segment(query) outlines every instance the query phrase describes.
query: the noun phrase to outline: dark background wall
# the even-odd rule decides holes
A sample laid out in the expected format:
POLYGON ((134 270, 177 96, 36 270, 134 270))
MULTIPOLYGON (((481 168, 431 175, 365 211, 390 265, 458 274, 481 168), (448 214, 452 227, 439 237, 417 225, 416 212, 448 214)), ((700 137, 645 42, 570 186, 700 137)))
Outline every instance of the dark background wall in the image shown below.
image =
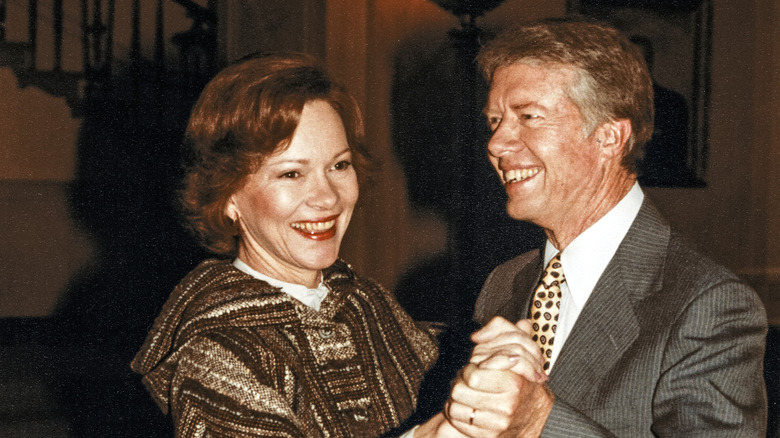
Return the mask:
MULTIPOLYGON (((156 104, 154 89, 134 106, 122 100, 93 100, 91 110, 74 114, 64 98, 24 84, 7 64, 0 65, 0 284, 0 436, 165 436, 166 423, 127 366, 172 286, 203 255, 178 224, 171 201, 179 171, 179 140, 193 94, 177 94, 156 104)), ((363 188, 359 205, 344 245, 343 256, 361 272, 395 290, 412 315, 449 321, 466 317, 475 292, 490 267, 539 242, 538 229, 509 220, 503 212, 503 196, 482 154, 484 131, 452 122, 463 114, 464 96, 470 92, 477 103, 483 97, 478 84, 472 89, 460 87, 462 71, 452 30, 460 27, 455 18, 428 0, 283 0, 271 2, 219 1, 218 58, 223 63, 255 50, 287 48, 315 53, 352 90, 365 110, 369 145, 384 164, 374 186, 363 188)), ((780 210, 780 176, 771 170, 780 157, 780 78, 780 31, 776 25, 780 12, 774 0, 718 1, 714 9, 710 152, 705 188, 656 188, 647 191, 677 228, 686 234, 705 252, 749 280, 761 294, 774 324, 780 324, 780 210)), ((476 22, 488 33, 514 22, 565 15, 569 1, 508 0, 476 22)), ((165 2, 166 41, 188 28, 193 21, 170 2, 165 2)), ((24 39, 23 13, 15 2, 7 11, 6 38, 24 39)), ((66 33, 65 69, 77 71, 81 63, 77 34, 66 33)), ((157 1, 139 1, 145 35, 153 34, 157 1)), ((117 39, 117 64, 126 66, 132 43, 117 39)), ((152 59, 155 39, 146 35, 141 42, 143 57, 152 59)), ((767 364, 777 370, 777 340, 772 338, 767 364)), ((51 68, 52 47, 39 50, 40 63, 51 68)), ((125 10, 117 27, 128 30, 131 10, 125 10)), ((72 11, 64 17, 78 28, 78 14, 72 11)), ((174 47, 166 55, 171 66, 177 63, 174 47)))

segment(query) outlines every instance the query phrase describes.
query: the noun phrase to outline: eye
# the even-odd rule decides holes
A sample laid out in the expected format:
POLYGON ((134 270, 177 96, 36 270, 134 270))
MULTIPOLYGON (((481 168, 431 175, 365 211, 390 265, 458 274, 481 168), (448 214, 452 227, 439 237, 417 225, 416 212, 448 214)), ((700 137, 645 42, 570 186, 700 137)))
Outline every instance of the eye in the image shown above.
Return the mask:
POLYGON ((539 118, 540 116, 536 114, 523 114, 519 117, 524 120, 529 120, 539 118))
POLYGON ((501 122, 501 118, 499 117, 488 117, 487 120, 488 127, 489 127, 491 131, 495 131, 495 130, 501 122))
POLYGON ((296 171, 287 171, 278 176, 280 177, 278 178, 285 179, 294 179, 300 176, 300 173, 296 171))
POLYGON ((334 165, 334 169, 340 171, 349 169, 352 165, 351 161, 347 160, 343 160, 341 161, 340 161, 334 165))

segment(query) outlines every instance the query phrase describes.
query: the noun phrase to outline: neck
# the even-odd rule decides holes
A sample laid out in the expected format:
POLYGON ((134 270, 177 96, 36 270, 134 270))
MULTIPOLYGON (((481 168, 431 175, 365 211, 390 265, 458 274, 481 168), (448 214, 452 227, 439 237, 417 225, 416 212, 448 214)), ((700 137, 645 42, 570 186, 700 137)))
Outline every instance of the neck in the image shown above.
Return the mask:
POLYGON ((283 282, 302 285, 312 289, 317 287, 321 280, 321 270, 299 269, 285 266, 272 262, 269 257, 264 257, 261 253, 250 251, 240 245, 237 257, 252 269, 264 275, 283 282))
POLYGON ((624 173, 620 177, 614 178, 612 182, 604 187, 583 206, 578 208, 572 208, 572 215, 567 215, 566 219, 559 226, 544 228, 545 235, 559 251, 563 251, 574 239, 591 226, 597 222, 616 206, 630 191, 636 181, 636 174, 624 173))

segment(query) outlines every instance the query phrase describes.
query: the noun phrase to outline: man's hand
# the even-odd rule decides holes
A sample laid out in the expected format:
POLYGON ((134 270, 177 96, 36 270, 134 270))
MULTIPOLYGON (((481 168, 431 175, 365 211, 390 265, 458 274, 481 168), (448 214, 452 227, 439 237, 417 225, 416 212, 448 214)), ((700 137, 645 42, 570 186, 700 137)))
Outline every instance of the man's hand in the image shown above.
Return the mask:
POLYGON ((488 324, 471 336, 476 345, 472 353, 470 363, 478 364, 480 368, 491 369, 508 369, 532 382, 542 383, 548 379, 543 370, 544 359, 539 348, 531 338, 532 332, 530 320, 521 320, 515 325, 501 317, 494 317, 488 324))
POLYGON ((553 394, 543 383, 548 379, 542 368, 544 361, 539 348, 531 338, 532 330, 530 320, 522 320, 515 324, 497 316, 480 330, 471 335, 476 345, 469 363, 460 373, 444 411, 419 427, 414 434, 414 438, 451 437, 536 437, 540 435, 553 404, 553 394))

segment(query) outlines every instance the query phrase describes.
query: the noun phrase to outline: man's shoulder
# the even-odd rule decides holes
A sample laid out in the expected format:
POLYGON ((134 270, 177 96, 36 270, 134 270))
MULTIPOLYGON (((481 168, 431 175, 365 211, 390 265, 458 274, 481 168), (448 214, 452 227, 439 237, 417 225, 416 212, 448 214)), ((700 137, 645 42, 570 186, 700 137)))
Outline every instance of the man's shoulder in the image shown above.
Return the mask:
POLYGON ((541 251, 536 249, 522 254, 511 259, 497 266, 490 274, 483 285, 482 294, 490 293, 492 290, 511 288, 520 273, 526 273, 529 275, 533 275, 537 274, 537 267, 541 267, 541 251))
POLYGON ((722 282, 744 283, 737 275, 723 265, 702 253, 686 238, 673 232, 670 239, 665 266, 665 277, 680 283, 686 284, 690 287, 705 288, 722 282))
POLYGON ((530 264, 539 262, 541 256, 541 252, 538 248, 519 255, 501 264, 494 269, 490 275, 492 276, 504 273, 517 273, 517 272, 530 264))
POLYGON ((644 211, 659 220, 655 225, 646 219, 640 222, 641 228, 632 236, 634 249, 622 254, 623 258, 629 254, 634 260, 621 260, 622 272, 631 272, 632 279, 642 279, 632 285, 645 291, 638 294, 647 297, 653 296, 652 300, 668 303, 683 308, 698 300, 710 300, 722 303, 748 303, 760 311, 759 299, 752 287, 723 265, 700 251, 692 241, 674 230, 654 208, 644 211), (639 251, 635 247, 645 247, 639 251), (664 233, 658 232, 665 229, 664 233), (643 283, 646 287, 640 287, 643 283))
POLYGON ((646 199, 634 224, 623 242, 623 251, 619 250, 617 256, 622 258, 622 263, 630 266, 632 271, 648 270, 648 272, 656 271, 653 265, 661 269, 656 275, 663 277, 664 290, 679 290, 678 285, 684 284, 688 289, 703 289, 717 283, 728 282, 741 283, 740 279, 724 266, 704 254, 686 237, 680 234, 671 226, 653 203, 646 199))
POLYGON ((538 280, 538 275, 541 271, 541 259, 540 250, 534 250, 518 256, 503 263, 494 269, 486 280, 475 304, 474 320, 481 324, 486 323, 489 318, 496 315, 500 315, 509 318, 521 310, 525 292, 530 293, 532 284, 538 280))

